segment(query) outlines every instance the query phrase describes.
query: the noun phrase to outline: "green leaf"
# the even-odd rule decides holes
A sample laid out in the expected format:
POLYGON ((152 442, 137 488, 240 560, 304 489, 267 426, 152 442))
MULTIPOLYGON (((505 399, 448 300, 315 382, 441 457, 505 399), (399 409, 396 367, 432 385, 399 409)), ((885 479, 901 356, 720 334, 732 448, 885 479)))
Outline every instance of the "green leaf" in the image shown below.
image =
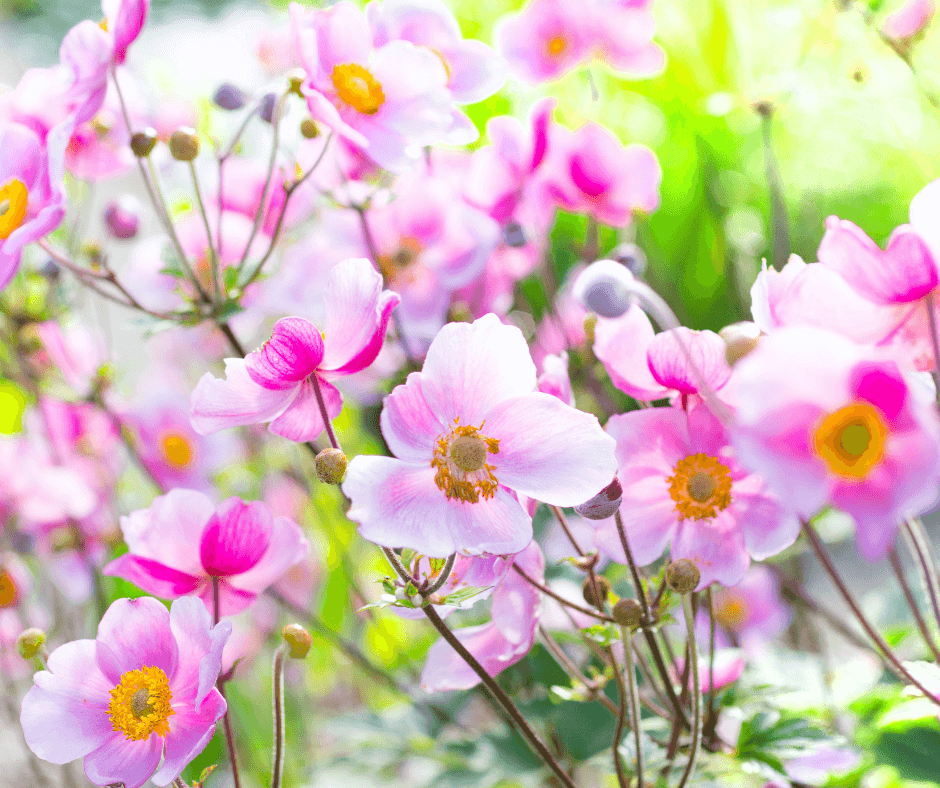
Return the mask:
POLYGON ((458 590, 444 597, 443 604, 459 606, 464 602, 493 587, 492 586, 484 587, 475 587, 469 586, 458 590))
POLYGON ((935 724, 929 727, 921 726, 908 728, 904 731, 886 730, 881 733, 874 744, 873 750, 878 762, 894 766, 904 779, 940 783, 940 733, 935 724))
POLYGON ((584 635, 605 647, 610 645, 620 639, 620 633, 618 627, 612 624, 606 623, 599 623, 587 628, 581 630, 584 635))

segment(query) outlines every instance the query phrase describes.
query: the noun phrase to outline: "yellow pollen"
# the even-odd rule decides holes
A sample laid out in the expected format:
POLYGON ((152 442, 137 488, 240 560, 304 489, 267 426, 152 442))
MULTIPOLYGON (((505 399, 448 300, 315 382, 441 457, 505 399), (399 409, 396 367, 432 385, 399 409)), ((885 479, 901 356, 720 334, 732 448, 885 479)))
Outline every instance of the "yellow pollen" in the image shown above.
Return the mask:
POLYGON ((108 23, 107 18, 103 18, 98 24, 98 25, 103 31, 107 32, 108 30, 108 23))
POLYGON ((550 56, 556 57, 562 54, 568 46, 567 40, 564 36, 556 35, 551 38, 547 43, 547 50, 550 56))
POLYGON ((0 608, 12 607, 16 605, 18 601, 18 590, 11 576, 0 566, 0 608))
POLYGON ((498 481, 494 473, 495 467, 487 462, 488 454, 499 454, 499 440, 480 434, 483 427, 461 426, 457 417, 450 431, 437 439, 431 464, 436 469, 435 482, 448 498, 477 504, 481 496, 488 500, 494 496, 498 488, 498 481))
POLYGON ((148 738, 154 732, 161 736, 166 736, 169 732, 168 718, 176 713, 171 707, 172 694, 166 675, 161 668, 144 666, 140 669, 126 672, 121 677, 120 683, 109 692, 111 697, 108 712, 114 731, 121 731, 127 740, 142 740, 148 738))
POLYGON ((447 83, 450 83, 452 76, 452 71, 448 60, 442 52, 433 47, 427 47, 432 53, 438 57, 443 65, 445 70, 447 83))
POLYGON ((721 625, 726 629, 734 632, 738 631, 745 622, 748 615, 748 609, 744 600, 737 596, 729 595, 727 598, 719 602, 716 607, 716 618, 721 625))
POLYGON ((378 265, 387 283, 393 282, 404 272, 408 269, 421 253, 422 247, 419 241, 410 237, 406 237, 401 240, 399 248, 392 255, 381 255, 378 259, 378 265))
POLYGON ((670 495, 675 503, 679 519, 706 519, 714 517, 720 511, 724 510, 731 502, 731 479, 729 469, 717 459, 702 453, 686 456, 676 464, 673 476, 667 478, 670 495))
POLYGON ((335 66, 332 73, 332 81, 340 99, 347 104, 363 114, 372 115, 378 112, 385 100, 384 93, 380 84, 367 69, 358 64, 350 63, 335 66))
POLYGON ((23 182, 14 178, 0 188, 0 239, 6 239, 21 225, 27 214, 28 190, 23 182))
POLYGON ((888 427, 879 411, 868 402, 856 402, 827 415, 817 425, 812 436, 813 449, 832 473, 845 478, 862 479, 880 462, 883 456, 888 427))
POLYGON ((167 463, 179 469, 187 467, 192 463, 194 452, 190 439, 183 433, 176 431, 170 431, 162 435, 160 445, 163 456, 167 463))

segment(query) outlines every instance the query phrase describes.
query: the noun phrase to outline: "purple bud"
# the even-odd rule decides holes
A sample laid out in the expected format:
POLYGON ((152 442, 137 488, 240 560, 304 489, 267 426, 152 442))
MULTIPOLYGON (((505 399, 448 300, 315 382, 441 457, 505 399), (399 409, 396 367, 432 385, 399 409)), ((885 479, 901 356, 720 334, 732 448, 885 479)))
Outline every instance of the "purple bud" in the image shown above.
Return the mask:
POLYGON ((509 246, 515 248, 520 248, 526 245, 526 238, 525 233, 521 225, 516 220, 512 220, 505 225, 503 233, 504 242, 509 246))
POLYGON ((125 195, 118 199, 107 204, 104 214, 105 224, 110 235, 115 238, 123 240, 131 239, 137 234, 139 227, 140 202, 131 195, 125 195))
POLYGON ((579 515, 592 520, 602 520, 613 516, 621 502, 623 491, 620 481, 615 477, 613 481, 599 493, 586 502, 573 508, 579 515))
POLYGON ((275 93, 267 93, 262 98, 259 105, 259 116, 268 123, 272 122, 273 115, 275 107, 276 97, 275 93))
POLYGON ((230 83, 222 83, 216 90, 213 96, 213 101, 216 105, 225 110, 232 111, 242 108, 246 102, 246 98, 244 92, 236 86, 230 83))
POLYGON ((610 257, 626 267, 634 276, 639 277, 643 275, 647 266, 647 259, 643 250, 635 244, 631 243, 622 243, 615 247, 611 252, 610 257))

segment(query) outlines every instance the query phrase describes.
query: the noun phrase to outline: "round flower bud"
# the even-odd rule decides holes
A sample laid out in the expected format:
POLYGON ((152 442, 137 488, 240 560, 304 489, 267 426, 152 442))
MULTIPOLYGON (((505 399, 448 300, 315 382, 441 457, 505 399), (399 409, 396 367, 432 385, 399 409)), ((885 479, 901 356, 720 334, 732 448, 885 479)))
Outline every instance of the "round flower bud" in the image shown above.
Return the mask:
POLYGON ((328 484, 339 484, 343 481, 348 464, 348 459, 340 449, 328 448, 318 454, 315 461, 315 468, 318 479, 322 482, 328 484))
POLYGON ((246 102, 246 97, 243 91, 238 87, 230 83, 222 83, 216 90, 213 96, 213 102, 219 107, 225 110, 232 111, 238 110, 244 106, 246 102))
POLYGON ((289 90, 301 98, 304 98, 301 88, 306 78, 306 72, 301 68, 294 68, 286 75, 289 83, 289 90))
POLYGON ((272 121, 276 100, 276 95, 273 93, 267 93, 262 98, 259 104, 259 116, 266 122, 271 123, 272 121))
POLYGON ((601 607, 607 599, 611 589, 610 581, 604 575, 594 575, 594 584, 590 575, 585 579, 582 588, 582 593, 585 600, 588 604, 594 607, 601 607), (595 589, 597 593, 595 596, 595 589))
POLYGON ((680 559, 669 564, 666 569, 665 578, 668 585, 679 594, 686 594, 695 590, 701 579, 700 571, 694 562, 689 559, 680 559))
POLYGON ((131 195, 125 195, 118 199, 107 204, 104 214, 105 225, 110 235, 117 239, 125 240, 133 238, 137 234, 139 227, 140 202, 131 195))
POLYGON ((179 127, 171 136, 169 140, 170 152, 174 159, 181 161, 190 162, 194 160, 198 154, 199 150, 199 140, 195 130, 189 127, 179 127))
POLYGON ((301 659, 305 658, 311 648, 312 638, 308 631, 298 623, 293 623, 283 627, 282 632, 282 637, 289 648, 288 652, 288 656, 295 659, 301 659))
POLYGON ((642 609, 639 603, 635 599, 629 598, 621 598, 614 606, 612 612, 612 616, 619 625, 633 629, 640 625, 642 618, 642 609))
POLYGON ((300 130, 303 137, 307 139, 313 139, 319 136, 320 130, 315 121, 311 118, 305 118, 300 125, 300 130))
POLYGON ((725 342, 725 353, 728 364, 733 365, 757 347, 761 336, 761 332, 758 326, 751 322, 744 321, 726 326, 719 331, 719 335, 725 342))
POLYGON ((158 139, 157 131, 151 127, 149 127, 133 134, 130 141, 130 147, 135 156, 142 158, 148 156, 155 146, 158 139))
POLYGON ((633 276, 627 268, 614 260, 607 259, 593 262, 576 278, 573 289, 573 296, 589 310, 604 318, 616 318, 624 314, 634 303, 633 289, 634 281, 633 276))
POLYGON ((622 243, 615 247, 611 252, 611 258, 627 268, 631 274, 638 277, 644 275, 647 265, 647 258, 644 251, 638 246, 632 243, 622 243))
POLYGON ((516 220, 511 220, 503 227, 503 239, 506 245, 515 248, 520 248, 526 245, 526 238, 524 230, 520 224, 516 220))
POLYGON ((613 516, 619 507, 622 497, 623 491, 619 480, 615 477, 613 481, 599 493, 584 503, 574 507, 575 511, 580 515, 591 520, 602 520, 613 516))
POLYGON ((45 642, 46 635, 42 630, 35 628, 30 628, 23 631, 19 636, 16 644, 19 655, 24 659, 31 659, 41 652, 45 642))

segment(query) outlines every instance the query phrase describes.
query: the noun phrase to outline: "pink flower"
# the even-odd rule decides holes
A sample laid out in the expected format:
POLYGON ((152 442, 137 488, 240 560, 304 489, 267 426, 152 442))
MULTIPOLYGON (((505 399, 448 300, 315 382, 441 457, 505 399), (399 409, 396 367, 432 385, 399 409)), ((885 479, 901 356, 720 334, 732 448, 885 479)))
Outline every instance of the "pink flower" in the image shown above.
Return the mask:
POLYGON ((190 399, 192 425, 199 434, 205 435, 230 426, 270 422, 269 431, 294 441, 312 441, 323 431, 324 425, 317 397, 322 396, 325 409, 332 420, 342 409, 342 396, 330 381, 363 370, 374 361, 382 346, 391 312, 399 301, 398 294, 382 290, 382 278, 365 258, 344 261, 334 268, 327 282, 325 330, 322 334, 311 322, 301 317, 283 318, 276 323, 270 339, 257 351, 242 359, 226 359, 226 379, 221 381, 207 372, 199 381, 190 399))
POLYGON ((113 49, 112 60, 114 64, 119 65, 124 62, 129 47, 137 38, 142 30, 149 12, 150 0, 102 0, 102 9, 105 14, 107 30, 113 38, 113 49))
POLYGON ((348 0, 326 9, 307 9, 297 3, 290 4, 290 15, 295 45, 308 77, 303 88, 313 117, 364 149, 371 158, 387 170, 403 171, 420 158, 420 147, 445 140, 452 129, 454 118, 445 64, 431 49, 403 40, 394 40, 376 48, 366 16, 348 0))
POLYGON ((198 601, 190 598, 175 601, 170 611, 153 598, 115 600, 102 618, 96 640, 75 640, 56 649, 48 658, 48 669, 34 674, 34 685, 23 699, 20 721, 29 748, 41 759, 60 765, 83 757, 86 777, 97 786, 122 783, 128 788, 137 788, 150 778, 157 786, 168 786, 191 760, 204 749, 227 705, 214 685, 220 670, 222 650, 232 628, 228 621, 212 627, 208 613, 198 601))
POLYGON ((609 483, 616 469, 612 439, 603 433, 595 417, 573 409, 551 395, 536 392, 536 371, 521 331, 501 323, 495 315, 487 315, 470 324, 452 323, 442 328, 428 351, 423 370, 412 374, 386 398, 381 417, 382 434, 395 457, 357 456, 350 464, 342 490, 353 501, 347 516, 359 524, 362 537, 387 547, 409 547, 431 557, 445 557, 455 552, 507 554, 521 551, 532 538, 532 521, 514 493, 559 506, 572 506, 588 499, 609 483))
POLYGON ((310 546, 298 525, 287 517, 274 517, 266 505, 259 501, 247 503, 236 497, 229 498, 216 507, 207 496, 194 490, 176 489, 155 499, 150 507, 121 518, 121 527, 129 552, 112 561, 102 570, 104 574, 118 576, 157 596, 171 598, 194 594, 200 597, 209 610, 213 604, 213 579, 219 583, 221 614, 228 615, 244 610, 265 590, 308 554, 310 546))
MULTIPOLYGON (((723 631, 750 654, 757 652, 785 630, 791 618, 791 611, 781 598, 779 581, 773 571, 762 565, 752 565, 742 581, 732 588, 715 588, 714 601, 717 622, 723 631)), ((707 618, 704 632, 708 632, 707 618)), ((700 631, 697 622, 696 631, 700 631)))
POLYGON ((797 325, 771 334, 736 366, 739 400, 734 441, 742 462, 762 475, 795 515, 808 519, 829 503, 855 517, 859 550, 868 559, 882 558, 894 539, 899 519, 925 511, 936 501, 940 484, 940 422, 928 396, 917 386, 911 385, 885 351, 860 346, 834 333, 797 325))
POLYGON ((494 34, 498 49, 509 63, 510 69, 529 82, 540 83, 559 77, 595 56, 604 61, 614 70, 626 76, 637 77, 653 76, 661 72, 665 64, 665 55, 661 48, 652 42, 654 23, 649 8, 649 0, 627 3, 610 2, 603 0, 586 0, 582 3, 573 3, 568 0, 533 0, 522 11, 502 18, 494 34))
POLYGON ((884 19, 881 29, 886 37, 900 41, 912 38, 922 31, 930 23, 935 11, 935 0, 905 0, 902 6, 898 8, 884 19))
POLYGON ((569 211, 587 213, 601 223, 619 227, 629 224, 635 210, 650 214, 660 203, 659 189, 663 172, 653 151, 645 145, 632 144, 625 147, 610 130, 598 124, 588 122, 573 133, 561 126, 553 127, 550 139, 549 157, 544 169, 545 188, 561 207, 569 211))
MULTIPOLYGON (((492 677, 518 662, 531 650, 541 612, 541 593, 511 568, 493 592, 491 619, 488 623, 455 630, 455 635, 492 677)), ((469 689, 480 683, 480 679, 446 641, 440 640, 430 647, 421 678, 421 686, 428 692, 469 689)), ((533 580, 544 583, 544 559, 537 543, 531 542, 527 548, 512 558, 533 580)))
MULTIPOLYGON (((799 533, 799 522, 786 515, 781 504, 768 490, 762 479, 739 466, 722 426, 704 405, 698 405, 687 413, 679 409, 659 408, 628 412, 611 418, 606 429, 616 439, 623 498, 620 511, 631 550, 640 566, 656 561, 669 544, 671 560, 686 558, 695 562, 701 573, 700 590, 713 582, 732 587, 743 579, 752 558, 762 559, 775 554, 791 544, 799 533)), ((595 541, 598 547, 615 560, 625 564, 625 557, 613 519, 600 522, 595 541)))

